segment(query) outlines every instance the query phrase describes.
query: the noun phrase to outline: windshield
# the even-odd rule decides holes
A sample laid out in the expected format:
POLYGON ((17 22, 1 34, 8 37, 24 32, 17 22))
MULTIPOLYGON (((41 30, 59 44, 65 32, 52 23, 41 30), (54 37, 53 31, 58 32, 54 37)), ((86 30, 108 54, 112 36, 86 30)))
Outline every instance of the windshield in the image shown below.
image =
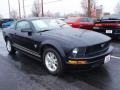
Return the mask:
POLYGON ((32 22, 36 30, 39 31, 49 30, 61 28, 70 28, 72 27, 68 25, 68 24, 61 20, 57 19, 40 19, 42 20, 38 19, 40 20, 32 20, 32 22))

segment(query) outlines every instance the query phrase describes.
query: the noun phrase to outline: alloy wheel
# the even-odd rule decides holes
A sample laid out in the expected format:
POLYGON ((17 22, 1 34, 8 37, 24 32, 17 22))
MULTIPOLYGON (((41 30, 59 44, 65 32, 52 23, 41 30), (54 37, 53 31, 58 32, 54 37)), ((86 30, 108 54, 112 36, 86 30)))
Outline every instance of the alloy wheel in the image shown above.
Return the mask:
POLYGON ((45 57, 45 61, 46 67, 47 67, 49 71, 53 72, 57 70, 58 68, 58 60, 55 54, 51 52, 47 52, 49 53, 46 53, 45 57))

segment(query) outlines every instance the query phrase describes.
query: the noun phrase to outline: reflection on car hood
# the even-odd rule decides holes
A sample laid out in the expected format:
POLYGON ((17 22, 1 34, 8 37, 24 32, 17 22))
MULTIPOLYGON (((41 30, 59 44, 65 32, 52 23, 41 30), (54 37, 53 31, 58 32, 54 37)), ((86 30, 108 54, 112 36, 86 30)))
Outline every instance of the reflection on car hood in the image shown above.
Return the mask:
POLYGON ((61 29, 53 30, 46 32, 47 36, 50 36, 55 38, 56 39, 61 40, 69 44, 74 45, 77 47, 81 46, 85 47, 83 46, 89 46, 102 43, 107 41, 111 40, 111 38, 105 35, 92 31, 82 29, 68 28, 66 29, 61 29))

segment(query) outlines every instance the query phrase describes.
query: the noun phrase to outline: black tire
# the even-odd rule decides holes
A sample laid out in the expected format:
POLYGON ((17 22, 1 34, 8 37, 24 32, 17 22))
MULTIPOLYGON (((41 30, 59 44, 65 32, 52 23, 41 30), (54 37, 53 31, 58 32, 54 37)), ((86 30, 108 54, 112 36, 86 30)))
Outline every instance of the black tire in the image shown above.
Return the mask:
POLYGON ((46 48, 43 53, 43 61, 44 65, 49 72, 50 74, 55 75, 61 75, 63 71, 64 66, 61 60, 61 56, 60 55, 55 49, 51 48, 46 48), (58 64, 56 65, 58 65, 56 70, 54 71, 52 71, 47 67, 45 58, 47 54, 48 53, 51 52, 52 53, 56 56, 58 64))
POLYGON ((10 54, 15 54, 16 52, 15 48, 12 46, 12 42, 8 39, 6 39, 6 46, 7 50, 9 53, 10 54), (10 48, 12 49, 8 49, 8 43, 10 44, 10 48))

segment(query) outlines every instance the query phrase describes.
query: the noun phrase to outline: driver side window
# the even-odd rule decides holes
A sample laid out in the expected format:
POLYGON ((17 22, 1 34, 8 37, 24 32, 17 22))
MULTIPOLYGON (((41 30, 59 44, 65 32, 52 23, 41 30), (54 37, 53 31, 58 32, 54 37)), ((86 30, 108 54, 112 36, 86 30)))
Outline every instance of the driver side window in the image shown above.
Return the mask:
POLYGON ((16 26, 16 30, 26 29, 31 28, 30 23, 26 21, 21 21, 17 23, 16 26))

